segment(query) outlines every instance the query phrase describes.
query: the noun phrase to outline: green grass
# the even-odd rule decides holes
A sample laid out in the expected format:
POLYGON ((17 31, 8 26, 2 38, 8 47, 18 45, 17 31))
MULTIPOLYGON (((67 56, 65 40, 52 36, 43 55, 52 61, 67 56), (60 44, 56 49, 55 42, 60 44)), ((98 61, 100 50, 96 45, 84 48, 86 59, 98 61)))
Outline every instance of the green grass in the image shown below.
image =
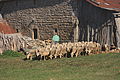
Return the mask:
POLYGON ((66 58, 58 59, 43 61, 39 61, 35 60, 33 61, 27 60, 25 61, 23 60, 24 56, 20 57, 2 57, 1 55, 0 60, 0 80, 120 80, 120 53, 113 53, 115 54, 109 53, 111 54, 102 54, 87 56, 80 56, 77 58, 66 58))

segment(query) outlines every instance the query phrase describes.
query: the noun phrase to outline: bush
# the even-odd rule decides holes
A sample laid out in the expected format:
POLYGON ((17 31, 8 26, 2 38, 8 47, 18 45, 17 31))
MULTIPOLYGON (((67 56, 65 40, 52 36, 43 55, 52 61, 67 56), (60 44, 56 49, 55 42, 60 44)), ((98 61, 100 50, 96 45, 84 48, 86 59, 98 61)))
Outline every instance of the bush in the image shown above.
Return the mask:
POLYGON ((18 57, 22 56, 22 53, 20 53, 15 51, 9 50, 5 50, 7 51, 4 51, 2 56, 6 56, 13 57, 18 57))

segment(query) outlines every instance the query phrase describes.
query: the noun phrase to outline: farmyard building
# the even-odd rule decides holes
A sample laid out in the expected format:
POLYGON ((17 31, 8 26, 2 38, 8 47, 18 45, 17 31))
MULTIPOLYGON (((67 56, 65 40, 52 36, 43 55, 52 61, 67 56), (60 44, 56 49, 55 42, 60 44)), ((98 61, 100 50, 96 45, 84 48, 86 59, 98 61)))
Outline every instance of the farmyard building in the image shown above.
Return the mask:
POLYGON ((114 44, 119 47, 120 47, 120 41, 119 37, 118 37, 120 33, 119 23, 119 13, 120 9, 119 4, 120 6, 119 1, 115 0, 68 0, 1 0, 0 5, 0 12, 2 16, 8 23, 11 26, 17 31, 15 32, 20 32, 24 35, 28 36, 35 39, 39 39, 43 40, 47 39, 51 39, 55 32, 56 32, 60 35, 61 39, 61 41, 93 41, 98 42, 102 44, 110 44, 108 45, 114 44))

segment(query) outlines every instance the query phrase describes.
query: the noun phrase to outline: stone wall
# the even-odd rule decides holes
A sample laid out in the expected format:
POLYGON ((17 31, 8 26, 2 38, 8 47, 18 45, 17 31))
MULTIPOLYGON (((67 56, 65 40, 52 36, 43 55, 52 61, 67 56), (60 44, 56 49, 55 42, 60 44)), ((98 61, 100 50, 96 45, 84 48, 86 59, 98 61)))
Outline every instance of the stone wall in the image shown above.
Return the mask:
POLYGON ((59 36, 60 34, 61 40, 73 40, 73 36, 72 17, 72 10, 73 12, 71 5, 69 4, 69 0, 23 0, 17 1, 17 0, 15 1, 5 2, 3 7, 2 8, 1 13, 4 14, 4 17, 10 25, 14 27, 18 31, 27 36, 32 37, 32 31, 34 28, 38 30, 39 33, 37 34, 39 35, 38 38, 43 40, 46 39, 51 39, 54 34, 54 30, 57 29, 59 36))
POLYGON ((111 11, 96 7, 89 3, 84 0, 14 0, 16 1, 12 1, 4 2, 4 4, 0 12, 3 16, 8 22, 8 23, 20 32, 23 32, 21 33, 30 37, 33 37, 33 29, 37 29, 38 34, 36 35, 40 35, 37 37, 42 40, 47 39, 51 39, 54 34, 55 30, 56 28, 58 32, 58 33, 63 41, 73 41, 75 36, 74 34, 75 32, 75 26, 78 26, 78 32, 77 32, 79 36, 79 41, 94 41, 103 44, 107 44, 111 45, 112 44, 116 44, 116 25, 115 20, 113 15, 114 11, 111 11), (79 21, 78 25, 74 22, 79 21))

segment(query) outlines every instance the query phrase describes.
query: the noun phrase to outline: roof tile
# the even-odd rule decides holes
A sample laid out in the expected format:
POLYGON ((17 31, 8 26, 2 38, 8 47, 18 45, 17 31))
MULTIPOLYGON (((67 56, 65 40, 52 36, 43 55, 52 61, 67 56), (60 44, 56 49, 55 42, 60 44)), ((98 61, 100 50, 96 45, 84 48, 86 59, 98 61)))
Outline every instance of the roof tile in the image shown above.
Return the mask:
POLYGON ((15 30, 6 23, 4 22, 0 22, 0 32, 6 34, 12 34, 16 32, 15 30))
POLYGON ((86 0, 89 2, 94 5, 98 7, 104 8, 109 10, 120 11, 120 0, 86 0))

